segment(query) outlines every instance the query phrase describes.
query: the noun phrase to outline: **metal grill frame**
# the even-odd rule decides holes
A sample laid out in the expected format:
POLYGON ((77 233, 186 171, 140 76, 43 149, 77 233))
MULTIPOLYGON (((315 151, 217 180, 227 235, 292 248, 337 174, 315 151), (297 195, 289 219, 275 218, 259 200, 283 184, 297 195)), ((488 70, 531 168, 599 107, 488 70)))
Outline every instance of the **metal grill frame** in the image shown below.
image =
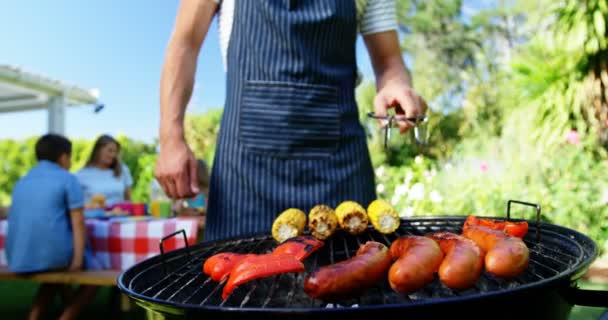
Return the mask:
MULTIPOLYGON (((293 307, 288 306, 295 293, 295 284, 291 289, 287 297, 287 306, 278 308, 268 306, 276 286, 285 275, 275 276, 269 295, 261 307, 253 307, 245 306, 257 288, 255 283, 241 302, 240 306, 225 305, 230 298, 216 305, 206 304, 223 287, 223 283, 218 284, 204 300, 197 304, 185 303, 212 280, 202 273, 202 264, 205 258, 216 253, 236 250, 242 243, 256 243, 260 246, 272 239, 267 235, 259 235, 248 238, 238 238, 194 245, 189 248, 191 256, 187 263, 172 271, 154 285, 140 292, 134 291, 134 284, 139 276, 151 269, 163 269, 165 260, 169 264, 181 259, 188 253, 185 248, 151 258, 122 273, 118 280, 119 288, 124 292, 142 304, 166 312, 170 309, 177 313, 191 309, 203 311, 226 311, 251 314, 269 313, 286 315, 303 313, 310 315, 317 313, 327 314, 339 311, 370 311, 389 308, 404 308, 453 303, 458 303, 482 299, 512 295, 529 290, 571 283, 581 277, 598 253, 596 244, 586 236, 574 230, 559 226, 540 222, 542 241, 536 244, 532 235, 535 228, 534 224, 530 225, 530 235, 526 236, 525 241, 532 253, 537 254, 561 264, 563 262, 545 253, 561 255, 568 265, 566 269, 560 272, 548 265, 540 264, 540 267, 556 273, 548 278, 534 273, 529 274, 540 279, 536 281, 521 283, 517 286, 496 290, 481 292, 484 288, 477 288, 478 292, 463 295, 456 294, 450 297, 433 297, 438 294, 433 289, 419 292, 398 303, 390 303, 387 298, 388 291, 380 291, 384 303, 371 305, 360 304, 355 308, 326 308, 326 303, 315 305, 317 300, 311 299, 310 307, 293 307), (171 285, 176 283, 191 270, 198 270, 197 274, 189 279, 186 284, 166 298, 158 299, 171 285), (186 299, 181 301, 171 301, 181 290, 197 280, 201 281, 196 290, 186 299), (147 293, 155 286, 174 276, 178 277, 157 291, 153 295, 147 293), (566 247, 575 248, 579 252, 578 256, 561 254, 558 250, 566 247), (545 245, 545 241, 557 243, 563 247, 552 248, 545 245)), ((448 231, 459 232, 466 216, 441 216, 439 217, 424 217, 402 220, 400 231, 405 229, 410 234, 419 235, 439 231, 448 231)), ((357 249, 349 248, 345 237, 337 236, 331 241, 325 242, 330 254, 329 263, 335 262, 334 253, 339 252, 334 247, 340 240, 344 243, 346 254, 357 249)), ((374 233, 371 229, 362 236, 377 241, 381 239, 373 239, 374 233)), ((498 281, 484 272, 482 276, 486 282, 498 281)), ((316 267, 318 255, 314 254, 312 258, 312 267, 316 267)), ((383 242, 391 244, 388 237, 384 236, 383 242)), ((540 263, 531 258, 531 264, 540 263)), ((299 274, 298 279, 302 279, 305 274, 299 274)), ((406 235, 397 232, 396 236, 406 235)))

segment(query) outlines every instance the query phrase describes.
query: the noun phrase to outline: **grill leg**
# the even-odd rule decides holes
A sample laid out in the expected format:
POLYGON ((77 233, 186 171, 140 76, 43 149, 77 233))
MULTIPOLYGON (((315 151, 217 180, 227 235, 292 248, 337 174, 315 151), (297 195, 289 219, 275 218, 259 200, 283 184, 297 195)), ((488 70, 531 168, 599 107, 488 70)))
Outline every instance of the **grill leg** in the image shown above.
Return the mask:
POLYGON ((149 320, 163 320, 165 319, 164 315, 161 314, 151 310, 146 310, 146 319, 149 320))
POLYGON ((146 319, 149 320, 168 320, 179 319, 180 317, 175 316, 175 317, 171 315, 160 313, 150 309, 146 309, 146 319))

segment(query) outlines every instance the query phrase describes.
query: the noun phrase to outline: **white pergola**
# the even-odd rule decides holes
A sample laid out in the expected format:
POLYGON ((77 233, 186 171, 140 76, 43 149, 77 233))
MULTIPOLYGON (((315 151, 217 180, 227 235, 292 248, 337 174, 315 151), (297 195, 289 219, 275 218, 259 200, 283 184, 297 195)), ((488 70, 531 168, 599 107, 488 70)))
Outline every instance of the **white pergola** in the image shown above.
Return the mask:
POLYGON ((102 110, 103 105, 99 103, 99 92, 96 88, 90 90, 56 80, 40 75, 24 71, 17 67, 9 65, 0 64, 0 113, 19 112, 44 109, 48 110, 48 131, 51 133, 63 134, 65 130, 65 109, 70 106, 95 105, 95 111, 102 110))

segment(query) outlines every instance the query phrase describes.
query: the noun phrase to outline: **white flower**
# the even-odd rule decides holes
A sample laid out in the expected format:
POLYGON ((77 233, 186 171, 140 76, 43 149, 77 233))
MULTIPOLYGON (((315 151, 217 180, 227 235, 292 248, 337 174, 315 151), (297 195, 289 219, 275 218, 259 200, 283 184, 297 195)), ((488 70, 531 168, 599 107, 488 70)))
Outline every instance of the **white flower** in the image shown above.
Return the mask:
POLYGON ((608 204, 608 189, 607 187, 604 191, 604 192, 601 199, 601 203, 604 204, 608 204))
POLYGON ((426 169, 423 173, 423 175, 426 181, 430 183, 435 175, 436 175, 436 170, 435 172, 427 170, 426 169))
POLYGON ((435 177, 437 175, 437 171, 434 167, 430 172, 431 177, 435 177))
POLYGON ((385 190, 385 186, 382 184, 378 184, 376 189, 377 193, 383 193, 385 190))
POLYGON ((436 203, 438 203, 442 201, 443 199, 441 195, 438 191, 434 190, 432 191, 431 191, 429 195, 431 202, 436 203))
POLYGON ((399 203, 400 197, 396 194, 394 195, 393 196, 391 200, 391 204, 394 206, 397 205, 398 201, 399 203))
POLYGON ((452 164, 448 162, 448 163, 445 164, 444 167, 445 170, 450 170, 454 167, 453 166, 452 164))
POLYGON ((385 170, 384 166, 381 166, 379 167, 375 170, 376 175, 380 177, 384 176, 385 170))
POLYGON ((403 218, 409 217, 413 216, 414 212, 414 208, 412 207, 405 207, 400 213, 400 217, 403 218))
POLYGON ((410 170, 408 170, 405 177, 404 182, 407 185, 409 185, 414 176, 413 172, 410 170))
POLYGON ((424 186, 422 183, 418 182, 419 183, 414 184, 410 190, 408 198, 412 200, 422 200, 424 197, 425 189, 424 191, 424 186))
POLYGON ((408 190, 408 185, 404 184, 403 184, 396 186, 394 194, 397 196, 403 196, 407 194, 408 190))
POLYGON ((415 163, 418 164, 422 164, 423 160, 423 157, 421 155, 417 155, 415 158, 415 163))

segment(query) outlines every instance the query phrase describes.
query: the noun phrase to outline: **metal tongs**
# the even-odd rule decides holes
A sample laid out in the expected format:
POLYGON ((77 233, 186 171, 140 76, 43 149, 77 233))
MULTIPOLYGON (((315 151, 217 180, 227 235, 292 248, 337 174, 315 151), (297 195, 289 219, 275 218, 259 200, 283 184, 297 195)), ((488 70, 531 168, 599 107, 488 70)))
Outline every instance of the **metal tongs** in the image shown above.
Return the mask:
POLYGON ((391 130, 393 126, 395 126, 398 121, 406 121, 414 124, 413 133, 413 137, 415 141, 418 145, 425 146, 427 142, 427 132, 428 118, 425 114, 417 117, 406 117, 402 115, 398 115, 376 116, 373 112, 369 112, 368 117, 380 120, 384 120, 386 124, 384 127, 384 148, 387 149, 391 134, 391 130))

